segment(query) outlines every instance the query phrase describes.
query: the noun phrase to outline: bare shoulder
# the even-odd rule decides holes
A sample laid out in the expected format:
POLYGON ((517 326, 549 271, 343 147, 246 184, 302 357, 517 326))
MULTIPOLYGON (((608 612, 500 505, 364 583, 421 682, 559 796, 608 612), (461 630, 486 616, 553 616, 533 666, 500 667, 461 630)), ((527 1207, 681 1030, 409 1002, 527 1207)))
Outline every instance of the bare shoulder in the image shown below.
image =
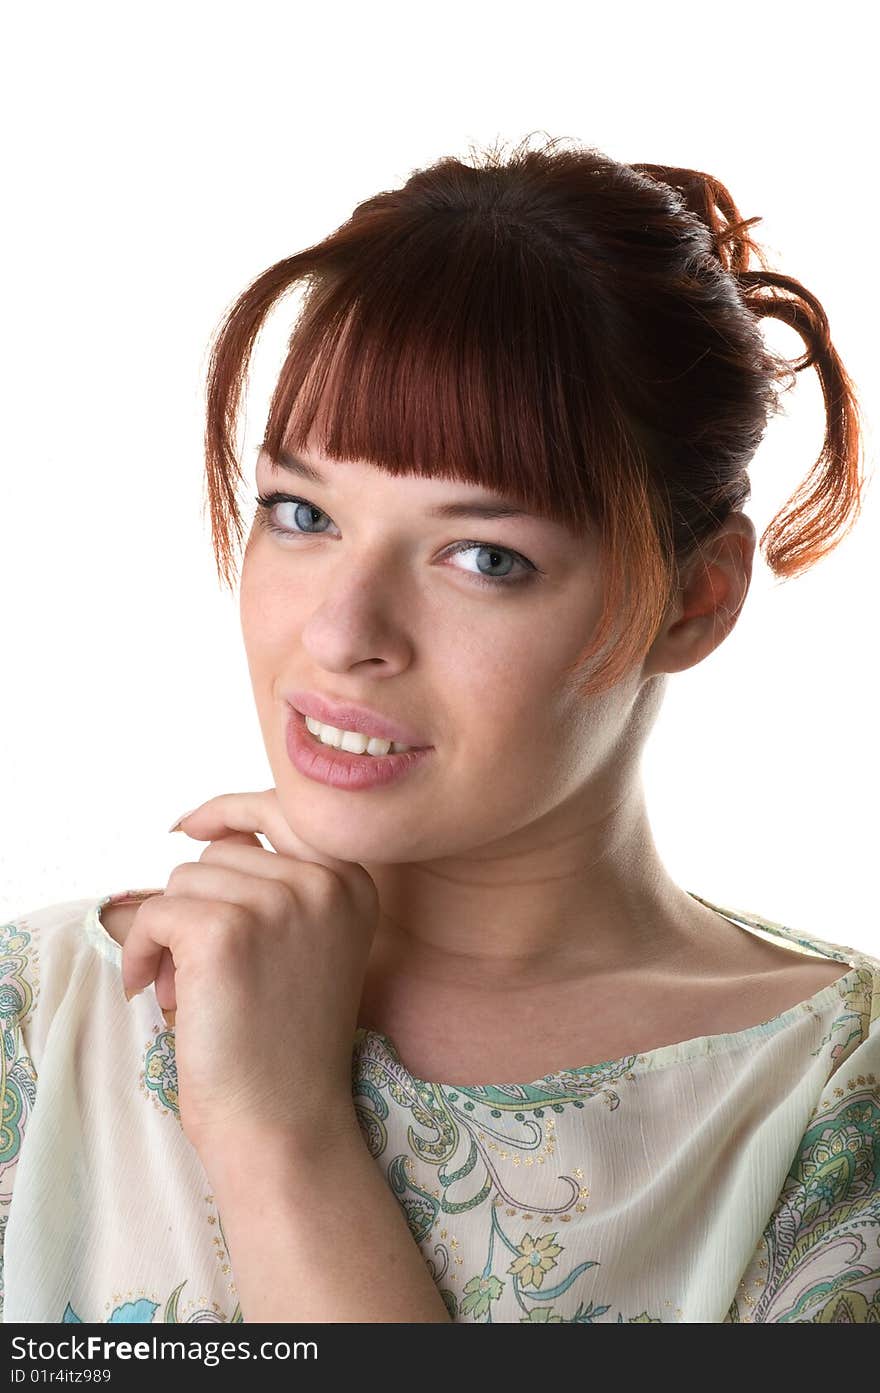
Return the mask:
POLYGON ((821 959, 804 956, 803 961, 793 964, 789 969, 792 982, 798 982, 806 988, 808 995, 814 994, 849 973, 853 970, 850 964, 826 958, 821 959))
POLYGON ((769 1019, 809 999, 838 981, 854 969, 848 964, 829 959, 790 954, 796 961, 759 974, 743 982, 752 1011, 756 1010, 761 1019, 769 1019))
POLYGON ((663 1023, 670 1039, 682 1038, 686 1018, 689 1035, 734 1033, 776 1017, 816 996, 853 971, 850 963, 810 953, 759 935, 742 933, 736 939, 725 937, 715 940, 699 971, 666 980, 663 985, 669 1011, 663 1023))

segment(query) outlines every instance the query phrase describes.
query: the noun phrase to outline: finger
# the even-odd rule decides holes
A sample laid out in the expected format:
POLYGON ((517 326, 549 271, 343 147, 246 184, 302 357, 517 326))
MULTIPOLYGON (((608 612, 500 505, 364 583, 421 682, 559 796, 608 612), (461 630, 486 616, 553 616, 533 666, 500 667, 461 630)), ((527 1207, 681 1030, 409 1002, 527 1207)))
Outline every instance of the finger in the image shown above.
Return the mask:
MULTIPOLYGON (((243 922, 259 925, 264 933, 276 927, 285 932, 292 913, 309 902, 313 882, 309 875, 309 869, 303 865, 261 850, 237 847, 232 850, 239 855, 260 855, 262 867, 268 861, 275 867, 286 865, 300 872, 300 879, 254 874, 251 867, 210 862, 182 863, 172 871, 163 897, 175 903, 182 900, 223 907, 223 911, 239 909, 246 917, 243 922)), ((178 960, 185 947, 181 943, 176 950, 178 960)), ((136 929, 134 922, 128 936, 136 929)))
POLYGON ((257 834, 248 833, 240 831, 227 831, 217 838, 211 840, 210 845, 240 845, 258 849, 267 854, 257 834))
POLYGON ((181 820, 181 830, 196 840, 219 841, 233 831, 264 835, 276 852, 296 858, 326 865, 344 876, 351 876, 354 864, 328 855, 311 846, 293 832, 282 812, 276 789, 272 788, 257 792, 222 794, 205 802, 181 820))
MULTIPOLYGON (((133 919, 122 949, 122 973, 124 989, 128 995, 139 992, 156 980, 160 968, 163 949, 169 949, 175 970, 179 969, 186 955, 189 926, 195 923, 197 934, 199 915, 233 909, 244 910, 256 920, 268 926, 276 926, 290 907, 290 888, 278 880, 259 878, 228 867, 185 863, 174 869, 164 892, 143 902, 133 919)), ((261 849, 262 857, 270 855, 261 849)))
POLYGON ((176 1010, 175 973, 174 961, 169 948, 163 948, 159 962, 159 966, 155 980, 155 993, 159 1005, 164 1011, 176 1010))
POLYGON ((235 833, 211 842, 202 852, 197 862, 184 862, 175 870, 180 871, 185 865, 209 865, 241 872, 248 876, 283 882, 296 890, 304 890, 313 884, 323 885, 329 868, 320 863, 305 861, 301 858, 279 854, 254 845, 248 837, 246 845, 241 833, 235 833))
POLYGON ((122 947, 121 972, 125 995, 129 998, 143 990, 156 979, 165 949, 173 960, 171 937, 173 931, 169 918, 157 918, 155 906, 165 901, 167 890, 163 894, 144 901, 133 918, 122 947), (149 920, 145 917, 147 906, 151 906, 149 920))
POLYGON ((287 917, 293 905, 308 906, 327 905, 328 891, 332 901, 341 890, 362 915, 364 924, 372 924, 374 933, 378 914, 378 894, 375 884, 365 868, 356 863, 344 863, 346 874, 342 876, 322 862, 312 862, 267 851, 263 848, 236 844, 231 836, 208 844, 197 862, 184 862, 173 870, 165 893, 204 896, 249 907, 268 922, 278 922, 287 917), (218 871, 221 877, 216 880, 203 878, 209 868, 218 871), (240 886, 225 877, 240 875, 242 879, 240 886), (257 890, 262 883, 264 893, 257 890))

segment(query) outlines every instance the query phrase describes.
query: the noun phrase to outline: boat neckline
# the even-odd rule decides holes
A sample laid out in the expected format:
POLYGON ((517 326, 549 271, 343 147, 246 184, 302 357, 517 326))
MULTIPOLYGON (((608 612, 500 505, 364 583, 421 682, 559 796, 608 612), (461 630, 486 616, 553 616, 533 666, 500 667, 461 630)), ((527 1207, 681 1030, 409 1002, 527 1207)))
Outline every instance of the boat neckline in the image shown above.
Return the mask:
MULTIPOLYGON (((736 926, 759 937, 769 934, 798 954, 848 964, 851 969, 816 993, 764 1021, 737 1031, 698 1036, 614 1059, 559 1069, 527 1082, 467 1084, 422 1080, 409 1070, 391 1036, 371 1027, 356 1026, 354 1044, 358 1050, 372 1039, 419 1090, 486 1094, 494 1091, 505 1093, 546 1088, 548 1084, 588 1081, 591 1076, 618 1077, 639 1067, 640 1071, 661 1069, 669 1065, 712 1054, 726 1053, 759 1037, 766 1037, 807 1016, 820 1013, 836 1000, 842 1001, 855 984, 869 956, 856 949, 807 935, 748 911, 725 908, 689 890, 685 893, 736 926)), ((100 954, 121 969, 122 947, 107 930, 100 917, 102 909, 110 903, 135 902, 163 892, 161 888, 124 890, 89 900, 83 923, 86 935, 100 954)))

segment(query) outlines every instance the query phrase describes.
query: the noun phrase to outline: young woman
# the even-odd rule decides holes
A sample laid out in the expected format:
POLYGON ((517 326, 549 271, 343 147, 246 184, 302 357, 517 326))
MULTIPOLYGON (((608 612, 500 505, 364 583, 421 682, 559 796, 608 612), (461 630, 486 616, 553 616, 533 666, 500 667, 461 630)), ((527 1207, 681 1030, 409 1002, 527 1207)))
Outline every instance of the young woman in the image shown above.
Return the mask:
POLYGON ((203 853, 175 867, 165 887, 108 894, 27 912, 2 929, 4 1147, 0 1171, 7 1321, 876 1322, 880 1317, 880 962, 857 949, 721 906, 676 885, 659 858, 646 812, 639 762, 671 675, 706 659, 732 630, 749 590, 755 543, 747 469, 791 372, 816 367, 828 407, 825 441, 807 480, 760 539, 776 576, 795 577, 838 543, 860 509, 858 406, 819 301, 797 281, 769 269, 725 187, 707 174, 548 145, 467 163, 446 158, 364 203, 328 238, 264 271, 231 308, 214 340, 207 394, 206 470, 219 575, 231 585, 234 534, 241 539, 235 433, 250 354, 270 308, 291 288, 305 288, 256 463, 257 508, 241 564, 241 626, 273 788, 214 796, 180 821, 203 853), (806 353, 791 365, 767 350, 762 318, 777 317, 802 334, 806 353))

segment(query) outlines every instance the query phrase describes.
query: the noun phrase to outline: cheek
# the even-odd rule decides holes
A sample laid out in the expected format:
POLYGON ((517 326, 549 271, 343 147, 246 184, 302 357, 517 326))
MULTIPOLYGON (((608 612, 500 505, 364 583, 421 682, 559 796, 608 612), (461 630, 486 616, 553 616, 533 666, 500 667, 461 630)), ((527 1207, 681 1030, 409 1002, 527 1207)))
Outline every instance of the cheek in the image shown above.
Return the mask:
POLYGON ((290 643, 290 636, 298 629, 298 607, 291 593, 289 581, 283 585, 281 579, 273 574, 271 568, 260 564, 254 559, 242 566, 239 594, 239 612, 241 629, 246 649, 250 655, 271 651, 277 646, 290 643))
POLYGON ((599 735, 581 711, 572 712, 570 701, 563 701, 554 689, 560 678, 556 665, 539 672, 520 649, 515 655, 492 653, 468 668, 467 678, 457 681, 453 705, 451 690, 449 709, 458 725, 452 748, 461 754, 464 777, 487 790, 490 782, 498 793, 531 788, 535 793, 569 783, 573 772, 581 773, 590 764, 590 745, 599 735))
POLYGON ((438 764, 439 801, 455 837, 476 845, 517 832, 551 813, 583 788, 601 761, 592 733, 585 735, 579 722, 564 723, 556 708, 525 700, 520 693, 515 700, 472 702, 469 713, 461 707, 463 727, 451 740, 447 759, 438 764))
POLYGON ((477 729, 492 747, 510 745, 548 747, 570 738, 565 731, 584 714, 565 687, 565 670, 582 649, 586 640, 582 629, 576 632, 547 615, 534 617, 528 625, 496 626, 490 635, 473 625, 430 644, 432 666, 448 675, 450 698, 452 692, 465 729, 477 729))
POLYGON ((491 644, 467 636, 454 649, 448 648, 445 666, 453 684, 447 688, 453 735, 456 774, 495 807, 528 805, 534 816, 575 791, 605 761, 613 734, 612 703, 602 698, 581 698, 566 688, 565 670, 585 645, 584 633, 548 623, 533 630, 530 642, 521 633, 513 643, 497 631, 491 644))

